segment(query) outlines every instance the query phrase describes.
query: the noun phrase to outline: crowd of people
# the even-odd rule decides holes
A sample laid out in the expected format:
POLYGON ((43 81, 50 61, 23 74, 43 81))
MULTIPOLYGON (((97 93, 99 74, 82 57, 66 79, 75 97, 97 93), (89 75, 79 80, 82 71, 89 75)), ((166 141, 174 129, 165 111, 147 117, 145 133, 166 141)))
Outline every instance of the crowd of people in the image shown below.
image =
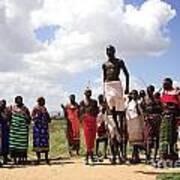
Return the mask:
MULTIPOLYGON (((180 123, 179 97, 180 93, 178 89, 174 89, 172 85, 172 81, 170 78, 166 78, 163 83, 164 90, 162 94, 155 92, 155 87, 152 85, 148 86, 146 90, 136 91, 138 90, 132 90, 124 99, 125 108, 124 113, 122 116, 122 121, 115 116, 115 121, 111 119, 111 115, 108 114, 109 108, 106 100, 103 94, 100 94, 97 101, 91 98, 92 91, 88 88, 85 92, 85 100, 78 105, 75 100, 75 95, 70 95, 70 102, 66 107, 62 106, 65 112, 65 116, 68 122, 67 137, 69 144, 69 150, 71 156, 75 150, 79 155, 80 141, 80 122, 82 122, 83 126, 86 147, 87 151, 86 158, 86 164, 97 162, 101 162, 105 159, 109 157, 112 164, 117 164, 117 157, 120 164, 125 163, 129 160, 130 163, 135 164, 142 162, 140 154, 142 151, 145 155, 147 164, 155 164, 157 167, 172 166, 178 161, 178 148, 177 144, 178 138, 178 127, 180 123), (126 147, 127 148, 128 143, 132 150, 131 158, 128 159, 126 147), (99 149, 100 143, 104 143, 104 149, 103 154, 99 149), (94 146, 95 148, 95 153, 93 154, 94 146), (108 149, 110 149, 110 155, 108 149)), ((113 116, 118 115, 115 112, 113 116)))
MULTIPOLYGON (((172 79, 165 78, 162 85, 163 89, 162 92, 156 92, 153 85, 148 86, 146 90, 137 91, 135 89, 129 92, 129 74, 127 69, 123 60, 120 60, 115 57, 115 48, 112 46, 107 46, 106 52, 109 60, 102 65, 103 73, 103 80, 104 86, 102 94, 98 95, 98 100, 93 99, 91 89, 87 88, 84 93, 84 99, 79 103, 76 102, 76 98, 74 94, 69 95, 69 104, 62 106, 67 124, 67 137, 70 157, 74 155, 74 150, 79 156, 80 146, 80 128, 82 123, 86 148, 86 155, 85 162, 87 165, 97 162, 102 162, 106 157, 110 159, 111 164, 115 164, 118 162, 122 164, 128 161, 133 164, 141 163, 141 159, 140 152, 145 151, 146 163, 157 162, 156 166, 161 168, 169 165, 173 166, 178 159, 178 148, 177 144, 178 138, 178 127, 180 124, 180 92, 179 88, 174 88, 172 79), (125 93, 123 89, 119 76, 122 69, 126 78, 126 82, 125 93), (132 150, 132 155, 130 160, 127 155, 127 151, 128 143, 132 150), (104 154, 99 149, 101 143, 104 143, 104 154)), ((0 154, 3 158, 3 163, 7 164, 9 160, 13 160, 15 164, 23 164, 27 162, 27 155, 29 140, 29 125, 33 123, 33 150, 37 156, 37 165, 41 160, 41 153, 45 154, 46 162, 49 164, 49 127, 51 119, 45 104, 45 98, 41 97, 37 98, 37 104, 30 113, 29 109, 24 105, 22 96, 16 96, 14 105, 7 107, 5 99, 0 101, 0 154)))
POLYGON ((27 156, 29 141, 29 126, 33 121, 33 149, 37 155, 37 163, 39 163, 41 158, 41 153, 45 153, 46 162, 49 163, 48 155, 49 149, 49 135, 48 124, 51 121, 50 116, 45 106, 45 100, 42 96, 37 99, 37 105, 33 109, 31 114, 29 110, 24 104, 23 99, 20 95, 15 98, 15 104, 9 107, 6 106, 6 101, 1 99, 0 104, 0 154, 3 158, 3 164, 7 164, 9 161, 13 160, 15 164, 23 164, 27 162, 27 156))

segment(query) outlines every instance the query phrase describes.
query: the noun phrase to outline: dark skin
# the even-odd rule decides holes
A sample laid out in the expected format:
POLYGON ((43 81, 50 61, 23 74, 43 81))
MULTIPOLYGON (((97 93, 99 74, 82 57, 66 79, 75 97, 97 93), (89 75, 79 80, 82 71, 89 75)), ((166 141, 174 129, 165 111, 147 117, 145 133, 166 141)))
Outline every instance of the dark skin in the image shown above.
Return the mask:
MULTIPOLYGON (((108 61, 105 62, 102 67, 103 71, 103 83, 115 81, 120 81, 120 74, 121 70, 122 70, 125 76, 126 80, 125 94, 128 94, 129 92, 129 74, 127 69, 123 60, 117 59, 115 56, 115 49, 114 47, 110 45, 106 50, 106 54, 108 58, 108 61)), ((125 129, 124 124, 124 112, 117 112, 114 107, 113 109, 109 109, 109 114, 112 114, 117 127, 121 137, 121 139, 125 139, 123 138, 124 134, 121 132, 125 131, 122 129, 125 129), (120 128, 118 125, 118 121, 120 121, 120 128)), ((112 163, 114 164, 116 160, 116 154, 114 149, 118 149, 118 146, 120 146, 120 150, 122 154, 123 158, 122 158, 123 160, 121 161, 125 161, 126 157, 126 144, 125 142, 121 142, 120 144, 116 142, 117 140, 115 139, 113 140, 111 140, 111 149, 113 156, 113 158, 112 163)))
POLYGON ((129 93, 128 98, 129 103, 133 98, 131 93, 129 93))
MULTIPOLYGON (((15 99, 15 104, 16 102, 17 107, 22 108, 24 106, 23 99, 21 96, 17 96, 15 99)), ((28 110, 26 112, 27 121, 28 125, 30 122, 30 118, 31 120, 30 115, 30 114, 28 110)))
MULTIPOLYGON (((85 96, 85 101, 82 101, 80 104, 80 114, 82 115, 86 113, 87 112, 92 115, 92 116, 97 117, 98 111, 97 101, 92 99, 91 98, 92 93, 91 90, 86 90, 84 94, 85 96)), ((91 157, 92 161, 94 161, 93 152, 89 153, 91 152, 87 152, 86 155, 86 163, 87 165, 89 160, 89 156, 91 157)))
POLYGON ((135 90, 134 89, 131 93, 133 99, 136 101, 138 100, 138 92, 135 90))
POLYGON ((40 106, 44 106, 45 104, 45 99, 42 99, 38 101, 38 105, 40 106))
MULTIPOLYGON (((71 105, 72 105, 79 108, 77 103, 76 102, 76 98, 74 94, 72 94, 69 96, 70 104, 71 105)), ((62 104, 61 106, 64 112, 64 114, 67 120, 67 118, 68 118, 66 110, 66 107, 62 104)), ((72 151, 70 147, 69 145, 69 152, 70 156, 74 155, 72 153, 72 151)), ((79 149, 76 149, 76 152, 78 156, 79 154, 79 149)), ((69 123, 69 121, 66 122, 69 123)), ((67 127, 69 125, 68 123, 67 127)))
POLYGON ((99 95, 98 100, 99 100, 99 104, 103 104, 104 102, 104 96, 103 95, 99 95))
MULTIPOLYGON (((78 106, 78 104, 76 102, 76 96, 73 94, 72 93, 69 97, 70 103, 71 105, 78 106)), ((65 114, 65 117, 67 117, 65 109, 65 107, 62 103, 61 106, 65 114)))
POLYGON ((147 94, 149 99, 153 101, 154 101, 154 93, 155 89, 154 86, 150 85, 147 89, 147 94))
MULTIPOLYGON (((0 114, 1 120, 6 121, 7 125, 8 127, 9 125, 9 123, 11 119, 11 115, 10 112, 6 111, 6 101, 5 100, 1 100, 0 103, 0 114)), ((6 164, 8 160, 8 153, 3 153, 3 163, 6 164)))
MULTIPOLYGON (((24 106, 23 99, 21 96, 17 96, 15 99, 15 104, 16 102, 17 107, 22 108, 24 106)), ((29 110, 26 110, 26 114, 25 115, 27 119, 27 124, 29 124, 31 119, 29 110)))
POLYGON ((7 101, 3 100, 1 101, 0 102, 0 112, 5 113, 8 118, 7 117, 8 123, 7 121, 8 125, 8 127, 11 119, 11 114, 10 110, 6 107, 6 102, 7 101))
POLYGON ((92 94, 91 90, 86 90, 88 91, 84 91, 86 92, 84 93, 87 100, 90 100, 92 95, 92 94))
MULTIPOLYGON (((146 103, 149 103, 147 101, 154 102, 155 102, 154 96, 154 92, 155 90, 154 86, 151 85, 147 87, 147 92, 148 98, 147 100, 146 98, 146 103)), ((150 147, 148 143, 147 142, 146 153, 146 163, 149 163, 150 162, 151 152, 152 148, 150 147)), ((155 143, 154 141, 155 145, 154 143, 155 151, 155 155, 154 159, 156 159, 156 156, 158 148, 158 144, 157 139, 155 143)))
MULTIPOLYGON (((133 164, 135 164, 140 162, 139 155, 139 151, 140 147, 137 145, 135 145, 133 146, 132 159, 129 161, 133 164)), ((138 91, 136 90, 131 90, 133 91, 129 94, 131 94, 131 98, 135 101, 139 100, 138 99, 138 91)), ((141 114, 139 109, 138 106, 139 105, 136 106, 137 112, 139 115, 141 114)))
POLYGON ((173 90, 173 83, 171 79, 170 78, 166 78, 165 80, 164 78, 163 85, 163 89, 168 91, 173 90))
POLYGON ((154 94, 155 100, 159 102, 161 98, 161 94, 158 92, 157 92, 154 94))
POLYGON ((147 89, 147 93, 150 98, 153 98, 154 97, 154 93, 155 89, 154 86, 150 85, 147 89))
MULTIPOLYGON (((41 99, 37 101, 38 105, 41 107, 45 106, 46 102, 44 98, 41 98, 41 99)), ((51 122, 50 116, 49 118, 49 122, 51 122)), ((49 115, 48 114, 48 116, 49 116, 49 115)))
POLYGON ((0 101, 0 111, 3 111, 5 108, 3 102, 4 101, 0 101))
POLYGON ((125 94, 128 94, 129 92, 129 74, 127 69, 123 60, 120 60, 115 57, 115 52, 112 50, 111 49, 107 49, 106 53, 108 57, 108 61, 105 62, 102 67, 103 69, 103 81, 105 82, 118 81, 121 79, 119 78, 120 74, 121 70, 122 70, 126 78, 126 83, 125 94))
MULTIPOLYGON (((104 158, 107 158, 107 151, 108 141, 108 137, 106 137, 102 139, 98 138, 96 140, 96 155, 99 156, 99 147, 100 143, 104 143, 104 158)), ((104 99, 104 96, 103 95, 99 95, 98 99, 100 107, 101 106, 102 106, 102 110, 101 108, 102 114, 104 114, 106 110, 106 103, 104 99)))
MULTIPOLYGON (((76 105, 76 100, 75 95, 70 95, 69 98, 70 102, 72 105, 76 105)), ((63 104, 61 104, 61 107, 64 109, 65 108, 63 104)))
POLYGON ((107 105, 103 95, 100 95, 98 98, 99 104, 103 107, 102 110, 103 115, 107 109, 107 105))
POLYGON ((85 95, 86 103, 88 104, 85 104, 83 100, 80 104, 81 108, 80 106, 80 113, 81 115, 85 112, 87 107, 90 107, 91 109, 91 114, 96 117, 98 113, 98 110, 97 101, 96 101, 92 99, 91 98, 92 94, 91 90, 86 90, 84 94, 85 95))
MULTIPOLYGON (((132 99, 135 101, 139 100, 138 99, 138 92, 135 90, 134 89, 131 93, 132 95, 132 99)), ((137 105, 136 109, 137 107, 137 111, 139 115, 141 114, 139 109, 137 105)))
POLYGON ((142 89, 139 93, 139 97, 144 99, 146 95, 145 91, 143 90, 142 89))
POLYGON ((142 89, 139 93, 139 98, 141 101, 140 105, 143 111, 145 108, 145 104, 146 92, 143 90, 142 89))
POLYGON ((15 102, 18 107, 22 107, 23 105, 23 98, 19 96, 15 98, 15 102))
MULTIPOLYGON (((46 102, 44 98, 40 98, 37 102, 40 107, 46 106, 45 105, 46 102)), ((44 153, 45 155, 46 163, 49 164, 50 162, 49 161, 49 157, 48 159, 49 154, 46 150, 44 153)), ((41 152, 36 152, 37 157, 38 161, 37 159, 37 164, 39 164, 41 159, 41 152)), ((49 123, 51 121, 49 116, 49 123)))
POLYGON ((2 100, 2 106, 4 110, 6 107, 6 100, 2 100))
POLYGON ((74 105, 76 104, 76 102, 75 95, 70 95, 69 100, 70 98, 70 103, 74 105))
MULTIPOLYGON (((24 104, 23 102, 23 98, 21 96, 17 96, 16 98, 15 96, 15 102, 17 107, 19 108, 23 108, 24 104)), ((31 118, 29 110, 25 107, 24 106, 25 110, 25 115, 27 122, 27 124, 30 124, 31 118)), ((27 157, 28 156, 19 158, 19 163, 25 163, 23 162, 27 161, 27 157)), ((17 158, 14 158, 15 165, 17 162, 17 158)))

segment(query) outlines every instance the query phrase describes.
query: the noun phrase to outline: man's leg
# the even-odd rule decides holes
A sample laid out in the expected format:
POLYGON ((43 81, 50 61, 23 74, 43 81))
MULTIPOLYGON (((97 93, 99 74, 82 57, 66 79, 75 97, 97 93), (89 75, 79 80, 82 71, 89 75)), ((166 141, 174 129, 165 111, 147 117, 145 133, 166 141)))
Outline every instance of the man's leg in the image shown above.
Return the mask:
POLYGON ((148 165, 151 159, 151 148, 149 142, 150 141, 147 141, 146 152, 146 162, 148 165))
POLYGON ((108 108, 109 108, 108 111, 107 110, 109 125, 108 123, 109 134, 109 138, 111 153, 111 162, 112 164, 116 164, 116 141, 115 137, 116 131, 115 133, 117 126, 117 119, 116 108, 115 110, 116 106, 115 99, 114 97, 109 97, 109 96, 105 99, 107 100, 108 108))
POLYGON ((115 105, 112 110, 111 111, 111 112, 113 119, 112 119, 114 123, 114 127, 115 126, 113 130, 114 132, 113 131, 113 136, 111 138, 111 145, 112 159, 112 164, 115 164, 116 163, 116 159, 117 151, 118 147, 117 138, 115 134, 116 129, 118 129, 117 112, 116 114, 115 105))
POLYGON ((130 162, 131 163, 133 164, 134 163, 135 155, 135 150, 136 152, 135 147, 133 144, 132 156, 130 162))
POLYGON ((37 164, 39 164, 41 159, 41 153, 40 152, 36 152, 37 160, 37 164))
POLYGON ((89 152, 87 151, 86 153, 85 164, 88 165, 89 163, 89 152))
POLYGON ((8 154, 5 153, 3 156, 3 164, 7 164, 8 160, 8 154))
POLYGON ((80 148, 79 142, 76 146, 76 153, 78 157, 80 154, 79 152, 80 148))
POLYGON ((140 158, 139 154, 140 148, 137 144, 135 154, 135 159, 136 163, 140 163, 140 158))
POLYGON ((107 152, 108 142, 108 138, 105 138, 104 145, 104 158, 107 159, 107 152))
POLYGON ((132 158, 130 162, 133 164, 140 163, 139 154, 138 146, 136 145, 133 146, 132 158))
POLYGON ((127 122, 125 116, 124 118, 124 128, 125 130, 123 136, 124 134, 123 139, 124 146, 123 149, 124 155, 123 156, 125 159, 126 161, 127 157, 127 151, 128 137, 127 126, 127 122))
POLYGON ((99 157, 99 144, 100 142, 98 137, 96 140, 96 156, 99 157))
POLYGON ((70 157, 72 157, 72 142, 71 144, 70 139, 68 143, 68 148, 70 157))
POLYGON ((49 157, 48 159, 49 152, 47 150, 45 153, 45 159, 47 164, 51 163, 49 161, 49 157))
POLYGON ((117 121, 118 129, 118 130, 120 138, 119 144, 120 148, 120 152, 122 157, 122 160, 125 161, 126 155, 126 142, 125 138, 126 140, 125 134, 125 130, 126 132, 125 127, 125 121, 124 123, 125 119, 125 112, 123 111, 118 111, 117 114, 118 118, 117 116, 118 122, 117 121))
POLYGON ((114 140, 114 146, 115 152, 115 156, 118 155, 119 161, 122 162, 122 160, 121 156, 123 147, 122 144, 122 132, 121 125, 122 121, 121 119, 122 117, 122 113, 117 111, 116 112, 116 108, 113 108, 112 114, 113 112, 113 117, 115 124, 116 133, 114 134, 116 134, 114 140))
POLYGON ((115 144, 115 140, 116 139, 112 138, 110 140, 110 145, 112 157, 111 162, 112 164, 116 164, 116 151, 115 144))
POLYGON ((91 150, 90 155, 92 163, 97 162, 97 160, 94 156, 93 150, 91 150))
POLYGON ((154 157, 154 161, 156 161, 157 156, 159 148, 159 136, 157 136, 155 140, 155 148, 154 157))
POLYGON ((121 89, 119 96, 116 97, 115 102, 116 106, 117 120, 118 130, 120 138, 119 141, 120 151, 122 158, 123 161, 125 161, 126 151, 126 145, 125 141, 126 135, 125 136, 126 128, 125 130, 126 124, 125 119, 124 102, 122 90, 121 89))

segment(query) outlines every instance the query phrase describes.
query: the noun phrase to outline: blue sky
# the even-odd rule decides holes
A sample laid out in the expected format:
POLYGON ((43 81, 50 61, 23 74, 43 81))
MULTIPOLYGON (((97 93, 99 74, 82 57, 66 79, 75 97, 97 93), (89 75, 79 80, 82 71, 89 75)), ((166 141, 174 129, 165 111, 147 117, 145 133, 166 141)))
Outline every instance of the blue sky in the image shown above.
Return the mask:
MULTIPOLYGON (((130 70, 135 76, 143 78, 147 84, 152 83, 158 85, 161 80, 165 77, 168 76, 179 81, 180 81, 180 69, 179 71, 180 63, 179 57, 180 37, 180 1, 178 0, 165 0, 165 2, 167 2, 172 5, 172 7, 176 9, 176 13, 177 13, 176 17, 171 21, 170 22, 168 26, 169 30, 170 37, 172 41, 170 46, 166 53, 159 57, 145 58, 140 58, 136 59, 133 61, 129 61, 128 64, 130 70)), ((125 3, 130 3, 135 5, 139 5, 145 1, 142 0, 126 0, 125 3)))
MULTIPOLYGON (((176 10, 177 14, 175 18, 170 22, 168 27, 169 29, 170 37, 172 41, 170 46, 166 53, 159 57, 155 58, 156 57, 150 58, 140 58, 133 61, 128 62, 129 67, 131 71, 135 76, 139 77, 143 77, 148 84, 151 83, 158 84, 161 79, 167 76, 168 76, 179 81, 180 81, 180 73, 179 69, 180 65, 179 55, 180 39, 180 1, 178 0, 166 0, 166 2, 169 2, 176 10)), ((128 0, 128 2, 136 4, 138 4, 143 1, 141 0, 128 0)))
POLYGON ((55 35, 56 31, 60 29, 61 28, 57 25, 46 25, 48 26, 44 26, 34 30, 34 32, 36 36, 36 37, 39 41, 43 43, 48 42, 46 43, 51 44, 52 41, 55 40, 55 35))

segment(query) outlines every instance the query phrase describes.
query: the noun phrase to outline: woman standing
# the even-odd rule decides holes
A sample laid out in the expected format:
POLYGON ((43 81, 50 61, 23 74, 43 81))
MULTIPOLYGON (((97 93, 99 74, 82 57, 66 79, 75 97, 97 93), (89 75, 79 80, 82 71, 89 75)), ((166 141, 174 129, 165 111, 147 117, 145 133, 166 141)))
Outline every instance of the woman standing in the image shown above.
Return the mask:
POLYGON ((0 103, 0 155, 3 156, 3 163, 6 164, 8 160, 9 144, 9 125, 11 118, 11 114, 9 110, 6 106, 6 102, 5 100, 1 100, 0 103))
POLYGON ((62 106, 63 109, 65 114, 65 118, 67 119, 67 136, 69 148, 69 152, 70 156, 72 156, 72 152, 73 150, 76 151, 77 155, 79 155, 80 143, 80 118, 79 105, 76 103, 75 96, 73 93, 69 98, 70 99, 70 103, 65 106, 67 107, 62 106))
POLYGON ((138 103, 138 91, 133 89, 129 96, 129 101, 127 105, 126 114, 127 118, 128 134, 129 142, 132 147, 133 147, 132 158, 130 162, 134 164, 139 163, 140 163, 139 150, 142 149, 143 145, 143 130, 144 124, 141 111, 140 106, 138 103))
POLYGON ((97 130, 96 135, 97 133, 96 138, 96 154, 100 161, 101 159, 101 153, 99 151, 99 147, 100 143, 104 143, 104 155, 103 153, 105 160, 107 157, 108 140, 107 119, 106 121, 107 117, 107 113, 106 115, 107 108, 107 104, 103 95, 101 93, 98 97, 99 108, 99 112, 97 118, 97 130))
POLYGON ((177 122, 178 112, 180 112, 180 99, 179 92, 175 89, 173 87, 173 82, 170 78, 166 78, 163 83, 163 92, 161 97, 161 101, 163 104, 163 114, 161 126, 160 131, 160 160, 158 164, 159 167, 163 167, 166 163, 171 162, 172 162, 172 165, 177 159, 178 161, 177 142, 177 122))
POLYGON ((39 97, 37 100, 38 105, 34 107, 32 112, 33 128, 33 149, 36 153, 38 161, 38 165, 40 163, 41 157, 41 153, 45 153, 45 158, 47 163, 49 164, 48 154, 49 152, 49 129, 48 125, 51 121, 49 114, 45 106, 45 100, 43 97, 39 97))
POLYGON ((145 100, 144 107, 144 117, 145 121, 144 132, 144 143, 146 151, 146 162, 149 163, 150 163, 151 157, 151 152, 154 147, 154 161, 156 161, 156 158, 159 146, 159 135, 161 122, 162 106, 161 102, 156 98, 154 93, 155 89, 156 88, 152 85, 149 85, 147 89, 147 96, 145 100))
POLYGON ((96 134, 96 120, 98 112, 97 100, 91 99, 92 91, 89 89, 87 89, 84 94, 85 94, 85 98, 80 104, 80 108, 82 117, 84 133, 85 138, 85 142, 87 150, 86 157, 86 163, 88 166, 89 162, 89 156, 91 160, 93 162, 94 162, 93 151, 95 142, 96 134))
POLYGON ((28 108, 23 104, 23 99, 21 96, 17 96, 15 99, 15 105, 10 108, 11 109, 12 117, 10 125, 9 147, 10 154, 12 158, 14 158, 15 165, 17 162, 17 157, 19 161, 19 163, 24 163, 27 159, 28 141, 28 135, 29 129, 28 127, 30 123, 31 118, 30 115, 28 108))

